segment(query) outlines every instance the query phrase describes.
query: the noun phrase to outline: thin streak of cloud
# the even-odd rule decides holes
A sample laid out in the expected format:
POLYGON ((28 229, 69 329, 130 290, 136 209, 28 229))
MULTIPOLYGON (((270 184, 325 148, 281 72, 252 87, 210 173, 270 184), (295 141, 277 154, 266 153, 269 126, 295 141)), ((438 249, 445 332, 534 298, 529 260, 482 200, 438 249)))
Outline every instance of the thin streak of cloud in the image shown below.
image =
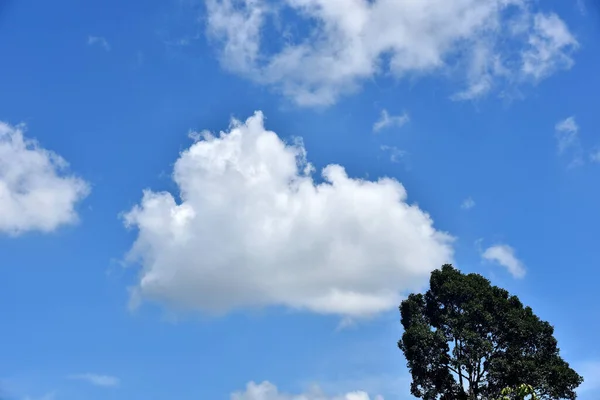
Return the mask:
POLYGON ((389 153, 390 155, 390 161, 394 163, 399 163, 401 159, 405 156, 406 156, 407 152, 398 148, 394 146, 392 146, 382 145, 380 148, 381 150, 389 153))
POLYGON ((555 126, 558 150, 559 154, 564 153, 568 149, 577 146, 579 142, 579 127, 575 120, 576 119, 572 116, 558 122, 555 126))
POLYGON ((409 115, 405 112, 402 114, 397 116, 389 115, 387 110, 383 109, 381 112, 380 118, 374 123, 373 128, 373 132, 378 132, 384 128, 397 127, 401 127, 410 121, 409 115))
POLYGON ((52 393, 48 393, 40 397, 33 397, 27 396, 23 399, 26 400, 54 400, 56 397, 56 393, 54 392, 50 392, 52 393))
POLYGON ((84 381, 95 386, 106 387, 114 387, 119 386, 120 382, 119 378, 113 376, 97 374, 89 373, 79 374, 70 375, 68 379, 84 381))
POLYGON ((89 36, 88 39, 87 44, 91 46, 96 45, 100 46, 101 47, 106 51, 110 51, 111 47, 107 40, 103 37, 95 36, 89 36))
POLYGON ((571 158, 568 165, 568 169, 578 167, 584 164, 583 155, 583 150, 579 135, 579 126, 576 121, 574 115, 567 118, 556 123, 555 128, 555 135, 557 142, 558 155, 567 156, 571 158))

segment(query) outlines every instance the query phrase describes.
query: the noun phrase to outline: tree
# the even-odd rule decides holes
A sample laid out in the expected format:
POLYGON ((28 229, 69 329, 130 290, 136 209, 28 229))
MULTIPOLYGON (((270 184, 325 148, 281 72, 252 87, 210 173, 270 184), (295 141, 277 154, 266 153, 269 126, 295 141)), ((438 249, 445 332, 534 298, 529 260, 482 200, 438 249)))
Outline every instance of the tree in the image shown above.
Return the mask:
POLYGON ((523 384, 533 386, 539 400, 562 399, 576 399, 575 389, 584 381, 560 356, 552 326, 535 315, 530 307, 524 307, 518 298, 495 286, 479 274, 463 274, 448 264, 431 273, 430 288, 425 294, 412 294, 400 305, 401 319, 404 331, 398 346, 403 351, 412 377, 411 392, 414 396, 428 400, 452 400, 497 399, 504 395, 511 396, 509 392, 502 393, 504 388, 518 388, 523 384))

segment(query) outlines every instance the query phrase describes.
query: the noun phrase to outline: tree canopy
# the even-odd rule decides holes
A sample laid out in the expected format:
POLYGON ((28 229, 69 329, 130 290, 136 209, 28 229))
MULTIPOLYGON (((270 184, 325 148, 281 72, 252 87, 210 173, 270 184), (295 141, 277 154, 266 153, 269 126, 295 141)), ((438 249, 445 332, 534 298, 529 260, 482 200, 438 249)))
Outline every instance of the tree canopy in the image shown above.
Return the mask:
POLYGON ((411 294, 400 306, 401 322, 405 330, 398 345, 405 355, 412 378, 411 392, 414 396, 428 400, 451 400, 496 399, 508 394, 504 389, 531 385, 540 400, 576 398, 575 390, 584 380, 560 356, 552 326, 535 315, 530 307, 525 307, 517 297, 496 286, 492 286, 489 280, 478 274, 464 274, 447 263, 431 274, 429 290, 424 294, 411 294))

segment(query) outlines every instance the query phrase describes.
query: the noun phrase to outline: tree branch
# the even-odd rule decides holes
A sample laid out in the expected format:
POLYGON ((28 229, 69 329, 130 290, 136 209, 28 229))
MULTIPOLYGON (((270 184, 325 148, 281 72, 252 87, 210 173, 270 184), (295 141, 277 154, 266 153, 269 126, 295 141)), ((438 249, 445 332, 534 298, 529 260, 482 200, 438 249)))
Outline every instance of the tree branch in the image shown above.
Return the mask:
POLYGON ((460 381, 460 386, 464 393, 464 388, 462 371, 460 362, 458 360, 460 359, 462 347, 458 343, 458 341, 456 337, 455 340, 455 349, 457 349, 457 355, 458 373, 460 381))
POLYGON ((482 371, 481 370, 482 358, 480 357, 478 361, 478 365, 477 366, 475 383, 474 392, 475 396, 478 393, 481 376, 482 371))
POLYGON ((460 375, 458 371, 454 368, 449 365, 446 364, 445 366, 451 371, 457 374, 458 375, 460 375))

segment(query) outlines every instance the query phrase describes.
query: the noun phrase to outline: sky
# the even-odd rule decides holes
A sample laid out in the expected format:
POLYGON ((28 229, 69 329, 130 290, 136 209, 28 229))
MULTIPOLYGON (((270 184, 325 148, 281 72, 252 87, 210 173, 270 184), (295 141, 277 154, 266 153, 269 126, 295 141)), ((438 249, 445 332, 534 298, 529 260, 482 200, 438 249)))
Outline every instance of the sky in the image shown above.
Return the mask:
POLYGON ((397 343, 402 334, 398 305, 407 294, 426 290, 430 272, 448 261, 464 272, 478 272, 515 295, 554 325, 562 356, 585 378, 578 398, 594 400, 600 396, 599 295, 600 157, 600 40, 600 8, 593 1, 475 0, 143 0, 54 0, 0 0, 0 394, 11 400, 143 399, 278 400, 410 400, 410 376, 397 343))

